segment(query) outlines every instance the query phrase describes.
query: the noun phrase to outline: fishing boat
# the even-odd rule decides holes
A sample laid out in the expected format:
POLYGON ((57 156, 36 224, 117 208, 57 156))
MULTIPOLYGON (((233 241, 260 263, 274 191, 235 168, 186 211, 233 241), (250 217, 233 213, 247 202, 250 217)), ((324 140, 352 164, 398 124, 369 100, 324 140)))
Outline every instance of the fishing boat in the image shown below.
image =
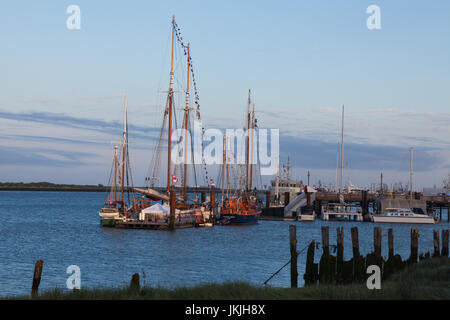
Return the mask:
POLYGON ((372 221, 376 223, 396 223, 419 224, 434 224, 435 222, 434 217, 427 215, 422 212, 421 213, 417 212, 413 209, 405 208, 387 208, 383 213, 374 215, 372 217, 372 221))
POLYGON ((238 165, 237 168, 239 178, 238 187, 234 194, 230 194, 230 178, 232 168, 230 168, 230 140, 225 133, 224 140, 223 162, 222 169, 222 197, 220 207, 220 216, 218 223, 224 225, 244 225, 257 224, 262 212, 262 203, 253 191, 254 185, 253 180, 257 173, 257 167, 254 163, 254 135, 257 128, 255 114, 255 106, 253 103, 253 111, 251 111, 251 90, 249 90, 248 99, 247 124, 246 145, 246 158, 245 165, 238 165), (226 186, 225 190, 225 181, 227 181, 226 186))
POLYGON ((114 154, 112 167, 109 182, 111 186, 110 190, 106 195, 103 208, 99 212, 100 220, 102 226, 115 226, 116 222, 120 221, 124 221, 133 217, 137 212, 136 200, 132 188, 132 178, 129 159, 128 148, 128 135, 127 112, 127 96, 124 96, 124 128, 120 151, 118 146, 114 146, 114 154))
POLYGON ((277 170, 276 179, 272 180, 268 189, 273 196, 271 200, 271 207, 284 207, 284 204, 290 200, 294 199, 302 190, 304 188, 303 181, 290 178, 290 170, 291 166, 290 161, 290 156, 288 156, 287 164, 282 164, 281 176, 279 166, 277 166, 277 170), (284 199, 286 192, 289 192, 289 199, 284 199))

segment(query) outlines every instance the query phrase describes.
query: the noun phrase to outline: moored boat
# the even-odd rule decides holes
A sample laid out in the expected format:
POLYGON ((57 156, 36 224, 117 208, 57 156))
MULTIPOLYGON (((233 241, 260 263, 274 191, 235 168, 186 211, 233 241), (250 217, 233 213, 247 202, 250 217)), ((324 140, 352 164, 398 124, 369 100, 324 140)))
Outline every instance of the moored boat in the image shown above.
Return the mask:
POLYGON ((434 217, 421 213, 414 212, 414 210, 402 208, 387 208, 383 213, 374 215, 372 217, 372 221, 376 223, 396 223, 417 224, 434 224, 435 222, 434 217))

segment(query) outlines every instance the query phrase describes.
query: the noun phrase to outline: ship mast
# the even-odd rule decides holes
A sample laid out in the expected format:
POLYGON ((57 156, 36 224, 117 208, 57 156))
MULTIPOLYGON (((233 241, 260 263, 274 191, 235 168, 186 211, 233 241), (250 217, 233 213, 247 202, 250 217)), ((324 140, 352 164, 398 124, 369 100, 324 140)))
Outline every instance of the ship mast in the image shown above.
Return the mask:
POLYGON ((341 197, 341 195, 343 191, 343 167, 344 149, 344 104, 342 107, 342 119, 341 138, 341 157, 340 184, 339 194, 340 196, 340 202, 343 203, 343 201, 341 197))
POLYGON ((127 138, 127 97, 125 94, 124 107, 124 129, 123 133, 122 152, 122 162, 121 189, 121 198, 122 208, 125 208, 124 190, 125 184, 125 164, 127 160, 126 158, 127 138))
POLYGON ((412 200, 412 196, 413 190, 412 191, 413 183, 413 154, 414 150, 411 146, 410 151, 410 188, 409 186, 410 192, 410 200, 412 200))
POLYGON ((221 209, 223 206, 224 199, 225 181, 225 174, 226 158, 227 157, 226 152, 226 131, 223 140, 223 154, 222 173, 222 185, 221 204, 221 209))
POLYGON ((336 175, 335 180, 336 192, 338 189, 338 181, 339 165, 339 143, 337 143, 337 154, 336 171, 336 175))
POLYGON ((113 201, 115 207, 116 204, 117 198, 117 174, 118 152, 118 148, 116 145, 114 148, 114 180, 113 184, 114 202, 113 201))
POLYGON ((254 158, 253 160, 254 154, 254 142, 255 124, 255 104, 253 104, 251 127, 251 148, 250 167, 250 180, 249 185, 250 183, 250 189, 252 189, 253 175, 253 164, 254 158))
POLYGON ((168 150, 167 171, 167 192, 170 193, 171 181, 171 142, 172 120, 173 97, 173 95, 174 72, 173 71, 174 49, 175 24, 175 16, 173 16, 172 23, 172 39, 171 60, 171 64, 170 81, 168 97, 169 99, 169 114, 168 137, 168 150))
POLYGON ((230 147, 231 143, 225 132, 227 148, 226 155, 226 163, 227 187, 227 198, 229 198, 229 194, 230 176, 230 163, 229 165, 230 159, 230 152, 231 154, 230 147))
POLYGON ((184 151, 185 155, 184 166, 184 199, 186 203, 187 201, 187 158, 188 154, 187 150, 188 146, 188 136, 189 114, 189 100, 190 94, 189 89, 190 81, 189 76, 190 78, 190 44, 188 44, 187 47, 187 84, 186 95, 185 118, 185 135, 184 139, 185 143, 184 151))
POLYGON ((249 145, 250 141, 249 132, 250 127, 251 103, 251 89, 249 89, 248 97, 248 101, 247 120, 247 135, 246 154, 246 188, 248 191, 249 183, 249 145))

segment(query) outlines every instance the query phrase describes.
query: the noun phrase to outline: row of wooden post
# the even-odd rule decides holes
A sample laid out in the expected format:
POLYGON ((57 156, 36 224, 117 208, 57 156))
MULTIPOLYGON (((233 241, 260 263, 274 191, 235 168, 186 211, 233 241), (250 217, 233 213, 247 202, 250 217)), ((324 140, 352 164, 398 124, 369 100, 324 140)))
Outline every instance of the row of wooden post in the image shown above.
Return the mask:
MULTIPOLYGON (((309 244, 307 253, 305 273, 304 275, 305 285, 320 283, 347 283, 364 281, 366 277, 366 267, 370 265, 378 265, 382 271, 383 279, 400 270, 406 265, 412 264, 420 260, 430 257, 429 253, 419 256, 418 253, 418 243, 419 233, 418 229, 411 229, 411 252, 409 258, 403 261, 399 255, 394 255, 394 236, 392 227, 388 231, 388 259, 385 261, 382 256, 382 229, 378 227, 374 227, 374 250, 365 257, 360 254, 359 245, 358 227, 351 228, 353 258, 348 261, 344 261, 343 255, 344 245, 344 232, 343 227, 337 227, 337 233, 336 256, 330 255, 329 234, 329 227, 322 227, 322 248, 323 252, 319 263, 314 263, 314 252, 317 244, 314 240, 309 244)), ((289 232, 291 259, 291 287, 295 288, 298 284, 297 262, 298 258, 296 232, 296 226, 292 225, 289 228, 289 232)), ((442 230, 442 250, 440 247, 439 230, 433 230, 433 238, 434 248, 433 257, 443 256, 448 258, 449 252, 449 230, 442 230)))

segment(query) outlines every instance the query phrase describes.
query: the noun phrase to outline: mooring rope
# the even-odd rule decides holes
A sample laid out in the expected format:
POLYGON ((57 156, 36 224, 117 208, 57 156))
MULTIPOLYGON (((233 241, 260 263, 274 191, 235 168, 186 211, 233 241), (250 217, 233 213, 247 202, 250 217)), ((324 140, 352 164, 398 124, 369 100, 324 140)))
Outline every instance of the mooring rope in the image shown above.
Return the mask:
MULTIPOLYGON (((288 265, 290 264, 291 260, 291 258, 288 262, 279 269, 266 280, 263 284, 265 285, 283 269, 288 265)), ((309 247, 310 244, 306 245, 300 252, 297 252, 297 256, 301 254, 305 249, 309 247)))

